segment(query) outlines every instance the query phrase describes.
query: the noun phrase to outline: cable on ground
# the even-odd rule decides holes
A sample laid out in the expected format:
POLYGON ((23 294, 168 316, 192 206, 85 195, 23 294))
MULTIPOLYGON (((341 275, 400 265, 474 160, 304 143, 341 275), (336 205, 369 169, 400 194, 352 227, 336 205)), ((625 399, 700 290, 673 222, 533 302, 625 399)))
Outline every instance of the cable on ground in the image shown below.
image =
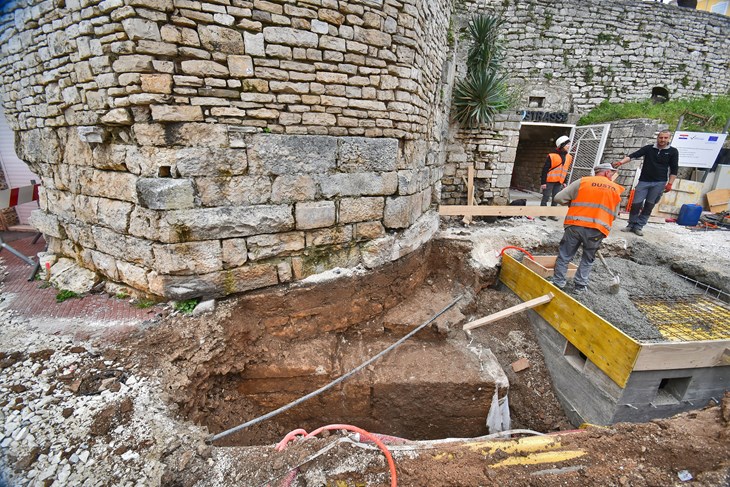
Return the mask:
POLYGON ((206 440, 208 444, 249 427, 271 418, 290 409, 295 406, 324 392, 358 372, 401 344, 421 330, 447 311, 463 298, 463 294, 455 299, 440 311, 436 314, 390 346, 352 370, 343 375, 326 385, 298 399, 275 410, 256 418, 237 426, 212 436, 206 440))

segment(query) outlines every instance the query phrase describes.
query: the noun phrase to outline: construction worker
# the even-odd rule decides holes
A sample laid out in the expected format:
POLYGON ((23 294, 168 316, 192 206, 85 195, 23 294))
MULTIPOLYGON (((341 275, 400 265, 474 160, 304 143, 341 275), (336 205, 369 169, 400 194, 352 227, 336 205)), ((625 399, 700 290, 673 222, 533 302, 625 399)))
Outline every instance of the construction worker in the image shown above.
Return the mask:
POLYGON ((573 182, 555 196, 554 201, 561 205, 570 204, 564 221, 565 229, 559 248, 558 255, 554 270, 553 284, 562 290, 566 284, 566 276, 568 265, 582 244, 583 249, 581 261, 574 278, 574 293, 586 292, 596 252, 599 248, 603 239, 609 234, 613 222, 619 211, 620 195, 625 189, 613 181, 618 171, 609 163, 603 163, 594 167, 594 176, 587 176, 573 182))
MULTIPOLYGON (((564 135, 557 138, 555 142, 556 146, 556 150, 548 154, 541 175, 541 184, 540 188, 542 192, 541 206, 547 206, 548 200, 552 199, 552 206, 556 206, 555 199, 555 195, 565 187, 565 183, 572 161, 572 157, 568 152, 570 149, 570 138, 564 135)), ((557 221, 558 217, 552 216, 549 218, 557 221)), ((545 220, 545 217, 541 217, 540 220, 545 220)))
POLYGON ((659 202, 663 193, 669 192, 677 176, 679 155, 678 150, 670 145, 672 135, 670 131, 664 130, 658 133, 656 144, 644 146, 613 164, 617 168, 627 163, 632 159, 644 156, 638 184, 634 189, 634 194, 630 210, 629 223, 622 231, 631 232, 639 236, 643 236, 642 228, 646 225, 655 205, 659 202))

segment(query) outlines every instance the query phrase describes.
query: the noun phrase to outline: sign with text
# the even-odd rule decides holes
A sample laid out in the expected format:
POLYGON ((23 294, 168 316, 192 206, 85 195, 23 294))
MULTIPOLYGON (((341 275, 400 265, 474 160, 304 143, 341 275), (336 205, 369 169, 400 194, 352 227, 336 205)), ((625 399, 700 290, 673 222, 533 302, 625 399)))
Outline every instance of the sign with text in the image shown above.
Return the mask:
POLYGON ((718 134, 697 132, 681 131, 676 131, 674 135, 671 145, 679 150, 679 165, 683 167, 708 168, 712 167, 728 134, 718 134))

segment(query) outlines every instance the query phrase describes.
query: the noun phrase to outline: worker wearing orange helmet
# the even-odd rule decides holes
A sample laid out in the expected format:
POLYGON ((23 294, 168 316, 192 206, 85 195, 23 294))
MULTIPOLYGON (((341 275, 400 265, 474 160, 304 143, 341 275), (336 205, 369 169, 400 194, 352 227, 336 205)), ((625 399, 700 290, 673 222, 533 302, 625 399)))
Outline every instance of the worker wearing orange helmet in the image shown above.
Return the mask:
POLYGON ((618 170, 609 163, 603 163, 594 167, 594 176, 587 176, 573 182, 555 196, 554 201, 561 205, 570 205, 564 221, 565 229, 560 244, 554 269, 553 284, 562 290, 566 285, 566 277, 568 265, 582 245, 582 257, 574 278, 574 292, 581 293, 587 291, 590 274, 596 254, 603 240, 609 233, 612 225, 619 211, 620 195, 625 189, 613 181, 618 170))
MULTIPOLYGON (((541 175, 541 184, 540 188, 542 192, 541 206, 547 206, 548 200, 552 199, 552 206, 556 206, 555 195, 565 187, 565 183, 572 161, 572 155, 568 154, 570 147, 570 138, 564 135, 557 138, 555 142, 556 150, 548 154, 541 175)), ((551 216, 549 219, 558 220, 557 217, 551 216)), ((540 217, 544 220, 546 218, 540 217)))

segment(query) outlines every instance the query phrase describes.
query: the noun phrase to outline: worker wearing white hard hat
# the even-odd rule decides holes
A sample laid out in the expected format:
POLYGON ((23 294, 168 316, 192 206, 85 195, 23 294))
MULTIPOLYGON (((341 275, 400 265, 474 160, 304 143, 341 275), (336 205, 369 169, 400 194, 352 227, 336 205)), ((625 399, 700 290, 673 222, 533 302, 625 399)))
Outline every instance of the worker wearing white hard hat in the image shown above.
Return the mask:
MULTIPOLYGON (((565 187, 565 183, 572 161, 572 155, 568 154, 570 147, 570 138, 564 135, 557 138, 555 142, 556 149, 547 156, 541 175, 541 184, 540 188, 542 192, 541 206, 547 206, 548 201, 552 199, 552 206, 556 206, 554 199, 556 194, 565 187)), ((558 217, 549 217, 555 221, 558 217)), ((544 220, 545 216, 540 218, 544 220)))

